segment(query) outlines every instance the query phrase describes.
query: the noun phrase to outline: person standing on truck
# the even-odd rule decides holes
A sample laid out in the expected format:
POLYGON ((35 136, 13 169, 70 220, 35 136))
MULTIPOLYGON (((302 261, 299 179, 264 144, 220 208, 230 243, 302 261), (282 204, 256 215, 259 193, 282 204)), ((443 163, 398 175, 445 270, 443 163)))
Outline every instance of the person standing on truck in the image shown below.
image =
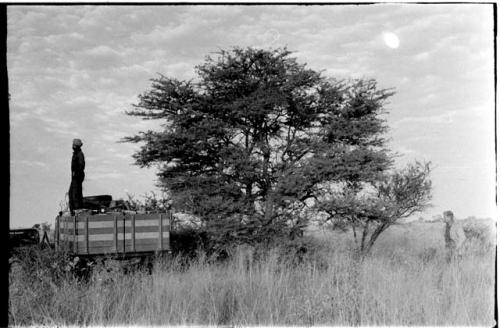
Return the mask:
POLYGON ((85 166, 85 161, 83 152, 81 151, 81 147, 83 144, 80 139, 74 139, 72 144, 73 152, 72 160, 71 165, 71 170, 72 174, 70 187, 68 192, 69 198, 69 207, 71 215, 75 215, 74 210, 82 208, 83 204, 82 184, 85 176, 84 172, 85 166))

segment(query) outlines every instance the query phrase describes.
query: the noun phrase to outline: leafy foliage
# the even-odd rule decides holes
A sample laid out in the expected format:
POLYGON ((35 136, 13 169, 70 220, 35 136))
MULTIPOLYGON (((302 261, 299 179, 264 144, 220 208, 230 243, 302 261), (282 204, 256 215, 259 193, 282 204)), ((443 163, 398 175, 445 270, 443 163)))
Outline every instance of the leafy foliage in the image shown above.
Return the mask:
MULTIPOLYGON (((147 119, 162 120, 163 131, 146 131, 123 139, 127 142, 143 143, 140 149, 134 156, 137 164, 144 167, 158 165, 159 185, 170 194, 174 210, 201 218, 204 230, 208 232, 215 243, 264 241, 279 235, 299 235, 308 222, 306 210, 323 198, 342 205, 347 210, 351 202, 359 202, 359 197, 351 199, 347 196, 337 200, 324 196, 331 186, 351 191, 355 196, 368 184, 375 185, 387 201, 399 201, 399 177, 384 180, 384 174, 392 165, 391 157, 384 145, 385 120, 381 118, 386 100, 394 93, 390 90, 379 90, 374 80, 339 81, 326 78, 296 61, 287 49, 264 50, 235 48, 229 51, 221 50, 215 59, 208 56, 203 64, 196 67, 198 80, 181 81, 163 76, 153 79, 150 90, 139 96, 139 103, 127 114, 147 119)), ((349 217, 361 217, 356 211, 355 207, 349 217)), ((373 212, 379 207, 378 203, 369 205, 373 212)), ((318 204, 319 208, 325 212, 325 204, 318 204)))

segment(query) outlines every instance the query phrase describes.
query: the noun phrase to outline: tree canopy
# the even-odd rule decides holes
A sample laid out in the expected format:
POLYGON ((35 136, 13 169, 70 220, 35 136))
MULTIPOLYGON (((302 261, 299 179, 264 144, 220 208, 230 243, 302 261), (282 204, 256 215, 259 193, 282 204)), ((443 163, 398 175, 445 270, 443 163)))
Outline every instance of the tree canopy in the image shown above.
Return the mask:
POLYGON ((367 185, 378 186, 384 191, 383 183, 392 164, 392 157, 385 145, 384 133, 387 128, 383 118, 384 104, 394 91, 378 88, 375 80, 360 80, 340 81, 328 78, 298 62, 287 49, 266 50, 249 48, 219 51, 216 58, 206 57, 205 62, 196 67, 197 79, 184 81, 162 75, 152 80, 151 88, 139 97, 139 101, 128 114, 146 119, 162 120, 164 130, 140 132, 123 140, 141 143, 141 149, 133 156, 140 167, 158 165, 159 185, 171 195, 173 207, 177 210, 201 218, 206 230, 213 233, 214 239, 256 241, 280 234, 296 234, 304 228, 310 218, 303 213, 305 208, 315 208, 319 211, 332 211, 335 201, 324 193, 333 186, 355 193, 362 193, 367 185))

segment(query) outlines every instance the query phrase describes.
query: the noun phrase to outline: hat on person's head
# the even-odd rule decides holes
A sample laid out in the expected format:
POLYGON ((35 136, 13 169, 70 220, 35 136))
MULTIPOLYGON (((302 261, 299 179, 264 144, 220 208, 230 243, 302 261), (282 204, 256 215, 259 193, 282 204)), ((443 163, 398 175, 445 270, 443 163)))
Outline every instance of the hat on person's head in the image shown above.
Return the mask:
POLYGON ((443 214, 444 217, 453 217, 454 215, 452 211, 448 210, 446 211, 444 211, 443 214))
POLYGON ((76 146, 81 147, 83 144, 81 140, 79 139, 73 139, 73 145, 76 146))
POLYGON ((444 222, 448 222, 452 223, 456 220, 454 220, 454 215, 452 211, 448 210, 443 212, 443 218, 444 222))

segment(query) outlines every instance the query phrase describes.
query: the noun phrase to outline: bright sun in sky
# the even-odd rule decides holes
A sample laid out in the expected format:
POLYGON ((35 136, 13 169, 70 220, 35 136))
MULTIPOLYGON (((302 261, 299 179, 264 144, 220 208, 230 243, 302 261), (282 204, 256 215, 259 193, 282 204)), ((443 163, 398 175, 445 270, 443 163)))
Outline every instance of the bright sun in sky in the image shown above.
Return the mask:
POLYGON ((390 48, 395 49, 399 47, 400 42, 398 37, 396 34, 389 32, 387 32, 383 34, 383 38, 386 45, 390 48))

